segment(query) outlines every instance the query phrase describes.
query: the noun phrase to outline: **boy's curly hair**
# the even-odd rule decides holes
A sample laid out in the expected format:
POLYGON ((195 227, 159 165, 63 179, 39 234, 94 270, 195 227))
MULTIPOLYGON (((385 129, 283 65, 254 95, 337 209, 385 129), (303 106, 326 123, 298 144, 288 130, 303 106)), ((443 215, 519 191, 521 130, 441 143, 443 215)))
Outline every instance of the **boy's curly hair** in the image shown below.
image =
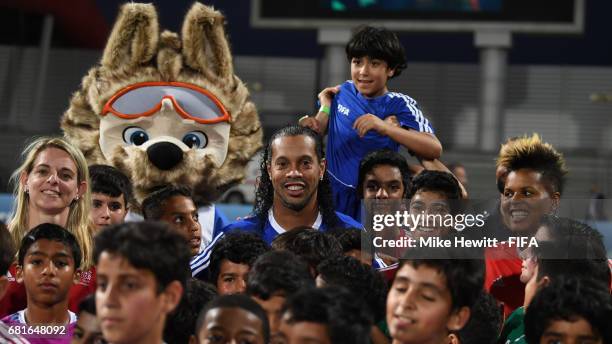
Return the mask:
POLYGON ((343 287, 352 292, 355 297, 364 301, 372 316, 376 324, 384 319, 385 315, 385 307, 388 289, 388 286, 383 276, 376 270, 370 266, 364 264, 352 257, 342 255, 332 257, 321 262, 317 267, 320 278, 324 280, 326 285, 343 287))
POLYGON ((542 174, 543 178, 551 185, 552 191, 562 193, 566 175, 568 171, 565 164, 565 160, 562 154, 555 149, 551 144, 543 142, 538 134, 534 133, 533 135, 520 137, 507 144, 502 145, 499 154, 496 165, 507 167, 509 171, 515 171, 524 168, 534 170, 542 174))
POLYGON ((603 343, 610 343, 612 339, 612 328, 609 323, 612 316, 612 299, 608 290, 608 286, 589 279, 568 277, 553 281, 549 286, 545 287, 536 294, 528 308, 524 319, 525 327, 525 336, 528 343, 540 343, 541 338, 548 327, 556 321, 563 321, 574 322, 582 318, 589 323, 595 335, 601 339, 603 343))
POLYGON ((210 257, 209 275, 208 281, 215 286, 220 273, 222 260, 226 259, 236 264, 243 264, 251 267, 257 258, 261 255, 270 250, 269 246, 259 235, 252 233, 236 231, 232 231, 219 240, 212 250, 210 257))

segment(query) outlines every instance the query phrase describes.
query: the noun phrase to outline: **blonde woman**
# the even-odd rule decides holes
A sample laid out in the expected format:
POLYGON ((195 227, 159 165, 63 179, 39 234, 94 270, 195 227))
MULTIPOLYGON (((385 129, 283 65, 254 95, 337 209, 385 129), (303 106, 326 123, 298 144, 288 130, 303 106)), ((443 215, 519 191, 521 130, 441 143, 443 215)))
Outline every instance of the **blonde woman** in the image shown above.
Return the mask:
MULTIPOLYGON (((83 260, 81 266, 81 281, 70 290, 70 302, 71 310, 81 298, 95 289, 95 273, 92 269, 93 265, 92 256, 93 247, 92 240, 92 225, 89 219, 91 198, 88 186, 89 176, 86 160, 80 150, 61 137, 41 137, 29 144, 22 154, 22 164, 13 174, 11 180, 14 184, 15 210, 13 216, 8 225, 9 230, 17 247, 30 229, 42 223, 52 223, 62 226, 75 235, 83 253, 83 260)), ((25 293, 22 284, 15 281, 9 287, 9 292, 0 303, 0 314, 7 314, 25 307, 25 299, 21 300, 25 293)))

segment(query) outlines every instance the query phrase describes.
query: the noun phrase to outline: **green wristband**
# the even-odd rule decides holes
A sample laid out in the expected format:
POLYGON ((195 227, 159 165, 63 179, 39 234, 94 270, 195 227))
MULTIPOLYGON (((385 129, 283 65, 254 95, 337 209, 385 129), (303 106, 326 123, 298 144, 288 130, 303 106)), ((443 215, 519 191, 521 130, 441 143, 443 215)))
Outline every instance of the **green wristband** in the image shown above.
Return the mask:
POLYGON ((320 109, 319 107, 319 112, 323 112, 327 114, 328 116, 330 113, 330 107, 325 105, 321 105, 320 109))

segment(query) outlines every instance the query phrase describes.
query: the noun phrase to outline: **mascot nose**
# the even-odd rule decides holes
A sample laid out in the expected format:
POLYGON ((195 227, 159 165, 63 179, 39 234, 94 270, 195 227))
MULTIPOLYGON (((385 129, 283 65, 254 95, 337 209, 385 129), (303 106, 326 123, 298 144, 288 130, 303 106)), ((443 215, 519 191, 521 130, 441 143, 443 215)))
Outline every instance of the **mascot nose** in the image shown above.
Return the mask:
POLYGON ((147 154, 149 159, 153 164, 155 166, 161 170, 170 170, 182 161, 183 153, 181 149, 176 145, 172 143, 168 142, 159 142, 150 146, 147 150, 147 154))
POLYGON ((162 101, 162 110, 167 111, 173 111, 174 109, 174 107, 171 100, 167 98, 163 98, 162 101))

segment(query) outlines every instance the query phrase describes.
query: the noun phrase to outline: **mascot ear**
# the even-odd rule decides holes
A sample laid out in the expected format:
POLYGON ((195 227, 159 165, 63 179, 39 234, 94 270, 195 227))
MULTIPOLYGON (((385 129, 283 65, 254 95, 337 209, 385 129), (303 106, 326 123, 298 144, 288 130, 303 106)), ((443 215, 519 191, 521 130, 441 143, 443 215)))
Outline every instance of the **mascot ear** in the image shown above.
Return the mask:
POLYGON ((233 71, 232 58, 224 29, 224 18, 221 13, 196 1, 187 14, 182 27, 183 53, 186 64, 204 74, 213 80, 220 78, 224 81, 229 82, 233 85, 233 71))
POLYGON ((159 28, 157 14, 154 6, 150 4, 129 3, 122 6, 110 37, 104 51, 101 63, 103 67, 111 71, 127 71, 139 65, 149 62, 152 58, 157 47, 159 36, 159 28))

